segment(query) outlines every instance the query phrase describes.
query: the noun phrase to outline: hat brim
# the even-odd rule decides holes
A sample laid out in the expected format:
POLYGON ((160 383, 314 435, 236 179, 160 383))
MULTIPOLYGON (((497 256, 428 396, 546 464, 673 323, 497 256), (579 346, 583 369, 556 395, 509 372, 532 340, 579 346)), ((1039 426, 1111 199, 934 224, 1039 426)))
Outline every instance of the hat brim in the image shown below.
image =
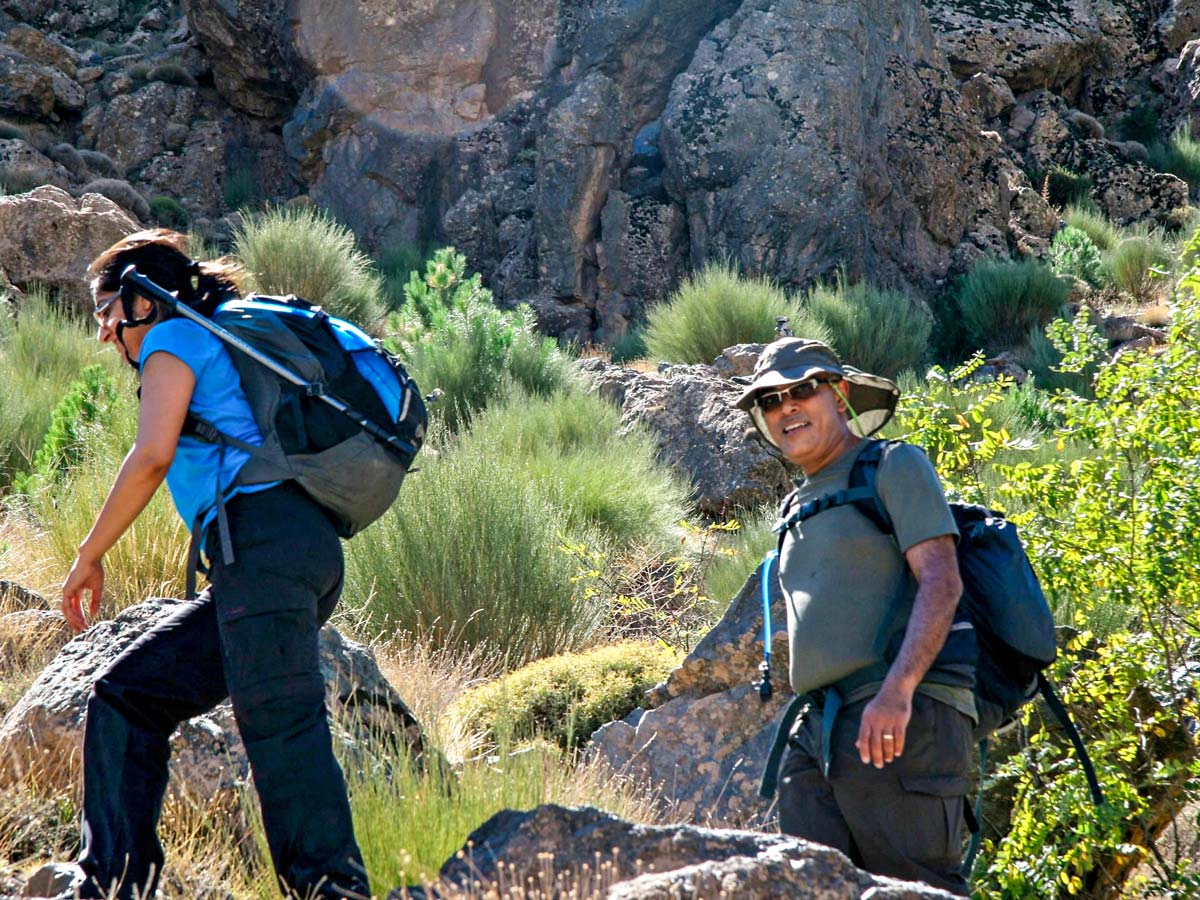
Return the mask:
POLYGON ((844 377, 842 372, 820 365, 782 370, 770 370, 752 381, 734 403, 737 408, 748 412, 755 406, 754 395, 764 389, 779 388, 804 381, 823 374, 844 377))
MULTIPOLYGON (((898 386, 889 379, 845 366, 841 381, 845 386, 850 414, 846 423, 851 432, 861 438, 867 438, 879 431, 893 418, 900 394, 898 386)), ((758 431, 767 442, 775 446, 760 410, 753 401, 754 394, 759 390, 797 383, 829 370, 817 367, 798 377, 771 378, 790 374, 786 371, 766 373, 739 397, 738 406, 748 413, 758 431)))

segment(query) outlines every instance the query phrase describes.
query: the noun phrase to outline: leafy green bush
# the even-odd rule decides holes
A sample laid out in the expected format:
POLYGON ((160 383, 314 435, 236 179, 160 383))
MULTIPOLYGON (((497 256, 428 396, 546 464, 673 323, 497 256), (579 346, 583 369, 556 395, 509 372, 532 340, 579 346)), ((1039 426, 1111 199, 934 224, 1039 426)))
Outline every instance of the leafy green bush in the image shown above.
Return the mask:
POLYGON ((252 290, 268 294, 294 294, 370 330, 382 319, 381 284, 369 257, 360 250, 351 230, 317 209, 309 208, 273 208, 259 214, 245 217, 234 233, 234 251, 249 271, 252 290))
POLYGON ((1080 230, 1086 233, 1101 252, 1111 249, 1121 238, 1121 231, 1110 222, 1093 202, 1070 204, 1062 214, 1066 226, 1080 230))
POLYGON ((842 271, 834 284, 816 286, 801 301, 806 312, 828 331, 831 345, 846 363, 889 378, 917 364, 927 352, 933 322, 931 313, 925 305, 903 291, 875 287, 865 282, 849 285, 842 271))
POLYGON ((560 390, 547 397, 530 396, 516 389, 473 421, 470 431, 461 437, 462 445, 497 454, 512 462, 523 480, 537 487, 557 508, 564 510, 570 531, 597 531, 617 548, 651 547, 658 553, 671 553, 679 543, 679 524, 686 515, 689 487, 679 475, 657 460, 657 443, 642 429, 619 435, 621 417, 618 408, 595 394, 578 389, 560 390))
POLYGON ((178 231, 186 231, 190 222, 190 217, 186 209, 180 202, 169 196, 157 196, 150 199, 149 204, 151 215, 154 221, 163 226, 178 231))
POLYGON ((1069 225, 1058 231, 1051 244, 1050 253, 1050 266, 1057 274, 1079 278, 1093 286, 1100 285, 1103 273, 1103 261, 1096 245, 1087 232, 1069 225))
POLYGON ((1033 375, 1036 386, 1050 390, 1067 389, 1083 396, 1091 396, 1092 390, 1091 385, 1096 372, 1096 364, 1090 364, 1085 370, 1078 372, 1064 372, 1060 370, 1063 359, 1063 354, 1048 335, 1047 330, 1040 327, 1034 327, 1028 335, 1027 348, 1020 356, 1021 363, 1033 375))
POLYGON ((1069 292, 1069 285, 1045 265, 1033 259, 1019 260, 991 258, 979 261, 973 269, 959 280, 957 298, 967 334, 976 346, 997 349, 1015 346, 1021 343, 1031 327, 1046 323, 1066 302, 1069 292))
POLYGON ((1054 206, 1061 208, 1087 199, 1094 185, 1090 175, 1077 173, 1056 164, 1044 175, 1042 193, 1047 202, 1054 206))
POLYGON ((64 471, 82 462, 87 433, 106 424, 109 411, 117 396, 117 386, 114 378, 100 364, 85 367, 52 411, 50 425, 43 442, 34 459, 32 472, 15 480, 14 485, 18 491, 29 491, 39 482, 47 482, 60 478, 64 471))
POLYGON ((679 663, 677 652, 659 644, 628 641, 585 651, 538 660, 495 681, 467 692, 459 701, 460 713, 469 728, 482 734, 494 744, 499 730, 506 729, 514 740, 545 737, 568 751, 583 745, 599 726, 623 718, 643 703, 645 692, 663 679, 679 663))
POLYGON ((578 566, 563 547, 571 539, 566 516, 536 486, 526 482, 513 462, 480 443, 436 447, 437 453, 424 454, 419 471, 409 478, 393 511, 347 544, 347 598, 361 606, 367 625, 379 635, 403 631, 425 634, 436 644, 486 648, 519 663, 581 647, 602 615, 586 594, 586 584, 577 578, 578 566))
POLYGON ((527 306, 504 312, 493 306, 491 292, 482 286, 479 274, 466 275, 466 259, 451 248, 442 248, 427 264, 424 278, 414 272, 405 288, 407 304, 389 319, 390 345, 405 357, 422 390, 440 389, 444 394, 433 410, 452 432, 460 429, 513 383, 533 394, 546 395, 567 384, 567 360, 552 340, 537 333, 533 312, 527 306))
POLYGON ((1187 182, 1190 190, 1195 192, 1200 186, 1200 142, 1192 136, 1190 123, 1185 122, 1173 132, 1167 141, 1155 141, 1148 145, 1147 150, 1149 155, 1148 162, 1151 167, 1159 171, 1173 174, 1187 182))
POLYGON ((1165 291, 1169 285, 1166 277, 1172 264, 1172 255, 1162 234, 1152 230, 1144 230, 1123 239, 1106 254, 1104 260, 1104 271, 1110 283, 1141 301, 1146 301, 1165 291))
POLYGON ((56 400, 63 396, 81 368, 99 362, 106 362, 111 372, 117 369, 116 359, 106 360, 108 355, 83 323, 51 303, 43 291, 30 291, 22 301, 16 319, 0 312, 0 489, 8 485, 16 474, 33 468, 35 455, 44 442, 56 400))
POLYGON ((776 547, 778 537, 770 530, 776 519, 776 507, 772 504, 739 519, 739 528, 723 538, 718 548, 708 563, 704 576, 704 593, 710 600, 713 613, 719 616, 738 593, 746 579, 762 561, 765 554, 776 547))
POLYGON ((741 276, 727 264, 711 263, 700 272, 689 277, 668 299, 648 310, 645 337, 650 358, 676 363, 709 364, 726 348, 739 343, 765 343, 774 340, 777 317, 787 317, 795 335, 828 341, 830 335, 818 321, 790 302, 781 289, 768 281, 741 276))

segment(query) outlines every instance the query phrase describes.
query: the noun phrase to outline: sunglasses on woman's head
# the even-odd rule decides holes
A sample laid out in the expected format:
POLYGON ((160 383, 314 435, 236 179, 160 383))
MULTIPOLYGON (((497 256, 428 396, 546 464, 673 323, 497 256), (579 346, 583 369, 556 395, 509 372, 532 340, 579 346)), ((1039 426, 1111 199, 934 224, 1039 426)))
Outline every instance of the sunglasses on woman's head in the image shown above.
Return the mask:
POLYGON ((760 393, 755 396, 755 403, 762 412, 770 412, 780 407, 787 397, 799 401, 807 400, 814 396, 821 385, 831 383, 839 379, 833 378, 813 378, 790 385, 779 390, 760 393))

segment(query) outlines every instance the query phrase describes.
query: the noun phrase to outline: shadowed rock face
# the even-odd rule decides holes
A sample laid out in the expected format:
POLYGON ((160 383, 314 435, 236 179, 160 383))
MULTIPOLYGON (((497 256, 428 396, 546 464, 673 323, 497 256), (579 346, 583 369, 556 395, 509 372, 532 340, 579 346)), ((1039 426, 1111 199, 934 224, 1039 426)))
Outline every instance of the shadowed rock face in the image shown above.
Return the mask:
MULTIPOLYGON (((870 875, 855 868, 840 852, 789 837, 747 832, 711 830, 687 826, 640 826, 592 808, 572 809, 546 804, 529 812, 500 812, 469 836, 464 849, 440 869, 439 887, 466 891, 523 884, 529 879, 548 896, 602 896, 624 900, 665 900, 669 898, 718 895, 750 900, 786 897, 796 900, 909 900, 950 898, 949 894, 924 886, 870 875)), ((428 895, 422 890, 396 890, 389 895, 389 900, 424 900, 428 895)))

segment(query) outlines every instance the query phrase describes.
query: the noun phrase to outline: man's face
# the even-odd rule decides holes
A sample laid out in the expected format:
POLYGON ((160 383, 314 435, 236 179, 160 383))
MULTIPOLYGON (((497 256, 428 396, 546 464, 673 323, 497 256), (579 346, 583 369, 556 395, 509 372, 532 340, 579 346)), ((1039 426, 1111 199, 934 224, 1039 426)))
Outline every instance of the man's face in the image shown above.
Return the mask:
POLYGON ((808 398, 797 397, 802 391, 781 394, 782 402, 762 410, 763 421, 772 439, 789 461, 809 473, 816 471, 835 458, 840 452, 848 438, 853 436, 847 425, 845 416, 846 406, 841 392, 844 383, 820 383, 808 398))

